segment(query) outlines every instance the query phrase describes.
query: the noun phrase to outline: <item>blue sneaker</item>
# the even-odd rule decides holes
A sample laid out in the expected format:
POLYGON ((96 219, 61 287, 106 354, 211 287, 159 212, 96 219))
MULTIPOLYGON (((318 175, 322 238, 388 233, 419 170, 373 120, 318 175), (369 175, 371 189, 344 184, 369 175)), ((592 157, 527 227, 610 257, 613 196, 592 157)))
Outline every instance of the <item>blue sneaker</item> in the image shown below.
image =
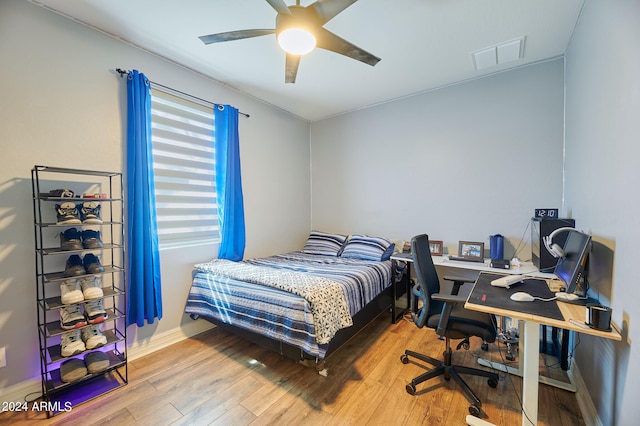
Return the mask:
POLYGON ((67 260, 65 269, 63 275, 65 277, 70 277, 84 275, 87 273, 83 264, 82 260, 79 255, 71 255, 67 260))
POLYGON ((80 210, 80 216, 83 224, 102 224, 103 222, 100 217, 100 211, 101 207, 99 203, 91 201, 92 202, 82 202, 80 210))
POLYGON ((79 231, 75 228, 69 228, 60 234, 60 246, 61 250, 65 251, 78 250, 82 250, 83 246, 81 242, 81 235, 79 231))
POLYGON ((65 202, 61 204, 56 204, 57 220, 57 224, 60 225, 81 224, 77 207, 75 203, 71 202, 65 202))
POLYGON ((84 268, 88 274, 94 274, 101 273, 105 271, 104 267, 100 263, 98 257, 93 254, 85 254, 83 261, 84 268))
POLYGON ((82 239, 82 246, 86 249, 92 249, 103 248, 104 246, 103 241, 102 243, 100 231, 90 230, 83 230, 81 235, 82 239))

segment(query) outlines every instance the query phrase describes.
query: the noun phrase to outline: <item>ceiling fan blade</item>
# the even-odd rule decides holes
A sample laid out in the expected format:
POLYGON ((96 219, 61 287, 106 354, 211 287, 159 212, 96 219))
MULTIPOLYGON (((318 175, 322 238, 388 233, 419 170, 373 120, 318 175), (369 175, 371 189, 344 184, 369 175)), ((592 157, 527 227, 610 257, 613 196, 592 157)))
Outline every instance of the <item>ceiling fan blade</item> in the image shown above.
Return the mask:
POLYGON ((374 66, 382 59, 356 46, 323 28, 319 28, 316 33, 317 43, 317 47, 337 53, 357 60, 372 66, 374 66))
POLYGON ((253 29, 249 30, 240 30, 220 33, 201 36, 199 37, 203 42, 205 44, 209 44, 221 42, 230 41, 249 38, 267 35, 275 33, 275 29, 253 29))
POLYGON ((286 83, 295 83, 296 78, 299 65, 301 57, 300 55, 295 55, 287 53, 286 56, 285 82, 286 83))
POLYGON ((285 0, 266 0, 271 6, 274 9, 279 13, 286 14, 291 14, 291 13, 288 7, 284 1, 285 0))
POLYGON ((358 0, 318 0, 307 7, 314 9, 321 21, 323 25, 324 24, 340 13, 358 0))

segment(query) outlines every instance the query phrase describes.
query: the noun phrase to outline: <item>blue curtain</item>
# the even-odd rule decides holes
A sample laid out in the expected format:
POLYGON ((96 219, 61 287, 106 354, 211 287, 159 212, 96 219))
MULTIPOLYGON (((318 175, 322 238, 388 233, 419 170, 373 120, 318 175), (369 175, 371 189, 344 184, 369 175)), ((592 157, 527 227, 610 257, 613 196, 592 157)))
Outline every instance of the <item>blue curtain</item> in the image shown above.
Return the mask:
POLYGON ((128 288, 127 326, 135 323, 140 327, 144 326, 144 322, 153 323, 155 318, 162 319, 161 283, 154 187, 153 162, 151 144, 151 106, 150 83, 144 75, 135 70, 128 73, 127 89, 128 101, 127 134, 127 211, 128 215, 127 234, 128 288))
POLYGON ((216 180, 216 188, 218 199, 218 211, 221 239, 218 258, 236 261, 242 260, 245 247, 245 228, 243 198, 241 176, 238 125, 238 110, 228 105, 217 105, 214 112, 215 128, 214 132, 215 142, 216 180))

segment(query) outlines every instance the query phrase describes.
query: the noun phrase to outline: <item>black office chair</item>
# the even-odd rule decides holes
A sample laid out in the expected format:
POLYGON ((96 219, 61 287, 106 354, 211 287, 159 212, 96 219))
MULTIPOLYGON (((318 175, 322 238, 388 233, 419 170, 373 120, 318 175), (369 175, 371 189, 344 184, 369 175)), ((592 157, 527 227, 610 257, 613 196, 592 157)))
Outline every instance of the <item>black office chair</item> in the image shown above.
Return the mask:
POLYGON ((402 364, 407 364, 410 356, 428 363, 436 367, 415 378, 406 387, 406 392, 415 396, 417 385, 436 376, 444 375, 445 380, 454 378, 470 402, 469 413, 479 417, 481 410, 481 401, 458 373, 487 377, 490 388, 495 388, 498 383, 498 375, 493 372, 452 364, 452 352, 449 339, 463 339, 457 347, 458 351, 462 347, 469 350, 469 337, 476 336, 481 338, 486 342, 490 343, 496 340, 496 321, 493 315, 464 309, 465 296, 457 295, 462 284, 475 281, 464 278, 445 276, 444 279, 453 282, 451 295, 440 294, 440 282, 430 252, 428 236, 423 234, 413 237, 411 242, 412 254, 417 283, 413 287, 411 295, 411 315, 416 326, 420 328, 426 325, 446 340, 446 348, 443 362, 408 349, 401 357, 402 364))

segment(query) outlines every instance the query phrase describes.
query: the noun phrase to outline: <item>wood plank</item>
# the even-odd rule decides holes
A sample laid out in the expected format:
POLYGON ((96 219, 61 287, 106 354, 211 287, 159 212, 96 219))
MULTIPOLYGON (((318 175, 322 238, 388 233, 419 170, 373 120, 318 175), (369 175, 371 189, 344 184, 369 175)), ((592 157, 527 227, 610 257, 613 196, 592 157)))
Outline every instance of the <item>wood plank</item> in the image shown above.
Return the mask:
MULTIPOLYGON (((405 384, 425 370, 416 363, 402 364, 399 356, 408 348, 440 360, 446 344, 428 328, 419 329, 410 321, 389 322, 388 317, 380 317, 326 360, 329 376, 323 377, 313 368, 309 368, 218 329, 211 330, 129 363, 129 385, 47 420, 43 412, 0 413, 0 425, 30 425, 37 421, 39 425, 88 424, 150 425, 161 424, 200 424, 269 425, 302 424, 306 426, 357 424, 390 425, 464 425, 469 403, 453 381, 435 378, 419 386, 417 395, 409 395, 405 390, 405 384)), ((480 395, 487 420, 499 426, 508 426, 521 423, 520 403, 522 379, 501 372, 498 388, 489 388, 485 379, 465 376, 471 387, 480 395)), ((575 394, 541 384, 539 420, 541 426, 584 426, 575 394)), ((454 363, 477 367, 478 356, 500 362, 504 357, 505 347, 491 344, 488 352, 480 351, 480 339, 471 339, 471 350, 454 351, 454 363)), ((542 355, 540 359, 541 374, 562 380, 567 377, 553 357, 542 355)))

